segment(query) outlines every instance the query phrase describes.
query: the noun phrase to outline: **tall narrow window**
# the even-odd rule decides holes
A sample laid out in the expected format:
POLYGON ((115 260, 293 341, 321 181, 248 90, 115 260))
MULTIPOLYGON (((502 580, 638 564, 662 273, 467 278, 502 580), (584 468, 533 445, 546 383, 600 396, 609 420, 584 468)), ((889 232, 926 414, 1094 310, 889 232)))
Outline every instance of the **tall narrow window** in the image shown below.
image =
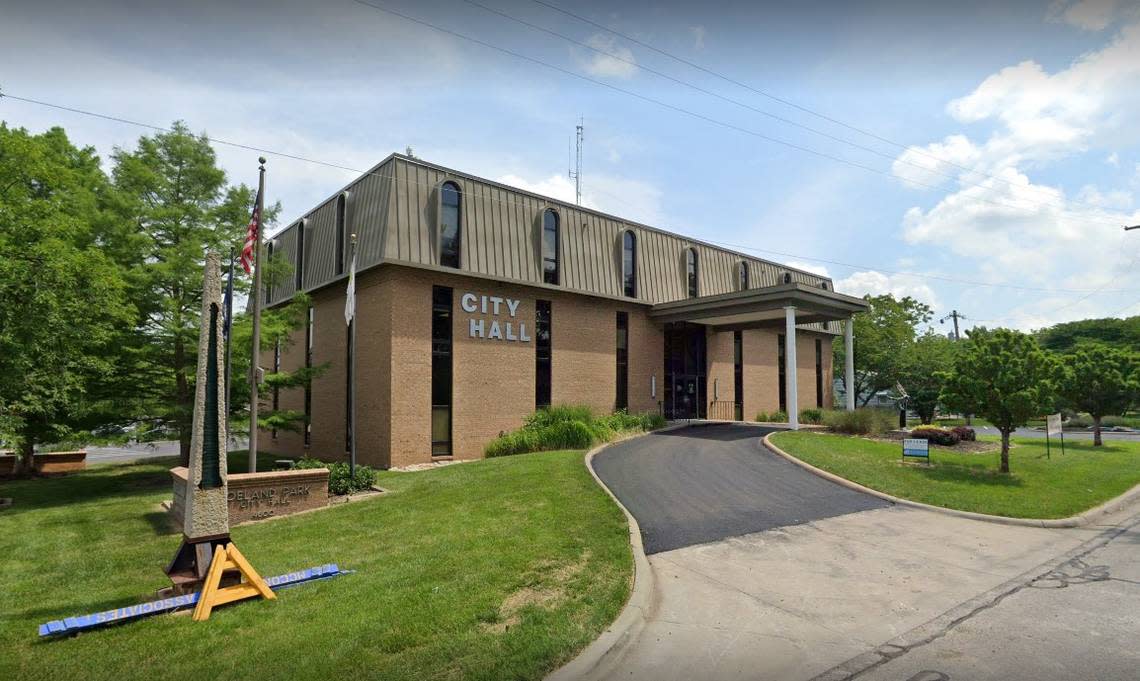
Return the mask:
POLYGON ((452 308, 453 289, 434 285, 432 295, 432 372, 431 395, 431 456, 448 456, 452 454, 452 308))
MULTIPOLYGON (((273 364, 273 372, 276 373, 280 372, 281 350, 280 339, 276 339, 274 347, 273 364)), ((272 408, 274 412, 279 411, 279 388, 275 385, 272 391, 272 408)), ((277 428, 271 428, 271 438, 277 440, 277 428)))
POLYGON ((779 410, 785 413, 787 408, 786 379, 786 368, 785 363, 786 343, 784 334, 778 335, 778 351, 777 355, 778 369, 779 410))
POLYGON ((637 273, 636 242, 636 235, 631 231, 627 231, 623 233, 622 262, 622 271, 624 296, 634 298, 637 296, 636 278, 637 273))
POLYGON ((345 432, 345 451, 349 453, 352 449, 352 442, 354 437, 352 416, 354 407, 353 394, 354 367, 353 360, 353 327, 355 319, 349 321, 347 326, 346 349, 346 380, 345 387, 346 391, 345 432))
POLYGON ((698 282, 698 265, 696 249, 690 248, 686 250, 686 266, 687 288, 689 297, 696 297, 699 295, 698 282))
POLYGON ((543 214, 542 239, 542 250, 543 282, 550 284, 559 284, 560 245, 559 240, 559 219, 557 213, 552 209, 547 209, 543 214))
MULTIPOLYGON (((304 444, 307 448, 311 443, 312 397, 311 378, 306 377, 304 389, 304 444)), ((311 371, 313 356, 314 334, 314 309, 311 305, 308 309, 308 318, 306 331, 305 369, 311 371)))
POLYGON ((819 409, 823 407, 823 376, 822 341, 818 337, 815 341, 815 372, 816 394, 816 405, 819 409))
POLYGON ((628 312, 619 310, 616 314, 616 385, 615 410, 628 410, 628 387, 629 327, 628 312))
POLYGON ((439 231, 440 265, 455 268, 460 268, 461 232, 461 193, 458 185, 452 182, 445 182, 441 188, 441 202, 439 231))
MULTIPOLYGON (((272 287, 268 277, 263 277, 263 280, 265 289, 263 293, 263 304, 268 304, 272 302, 271 297, 272 287)), ((265 260, 265 264, 272 261, 274 250, 274 242, 271 240, 266 243, 265 260)), ((255 265, 260 268, 264 263, 259 260, 255 265)), ((261 253, 256 254, 260 257, 261 253)))
POLYGON ((749 271, 747 262, 741 261, 738 266, 738 276, 739 290, 743 291, 749 289, 749 271))
POLYGON ((305 258, 306 220, 302 219, 298 224, 296 237, 297 241, 295 267, 294 271, 295 279, 295 291, 299 291, 303 290, 303 277, 305 258))
POLYGON ((734 419, 738 421, 743 420, 743 357, 742 330, 736 330, 733 335, 734 353, 734 419))
POLYGON ((345 264, 346 219, 347 207, 347 193, 343 192, 338 196, 336 204, 335 225, 335 273, 337 276, 344 274, 345 264))
POLYGON ((535 399, 536 410, 551 406, 552 380, 551 362, 552 358, 552 318, 551 301, 537 300, 535 326, 536 364, 535 399))

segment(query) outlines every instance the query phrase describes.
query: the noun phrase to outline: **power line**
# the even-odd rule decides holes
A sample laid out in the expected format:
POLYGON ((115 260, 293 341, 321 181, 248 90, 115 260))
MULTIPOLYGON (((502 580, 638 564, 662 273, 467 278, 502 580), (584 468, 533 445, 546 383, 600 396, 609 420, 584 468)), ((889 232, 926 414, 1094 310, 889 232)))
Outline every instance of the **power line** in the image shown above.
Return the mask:
MULTIPOLYGON (((863 270, 939 281, 978 287, 1003 288, 1039 292, 1064 293, 1130 292, 1136 289, 1068 289, 1027 286, 978 281, 902 270, 894 270, 871 265, 852 263, 762 248, 753 246, 713 240, 705 240, 711 244, 727 248, 805 260, 843 267, 854 271, 863 270)), ((629 206, 629 204, 617 196, 593 187, 591 191, 601 194, 629 206)), ((981 321, 995 321, 993 320, 977 320, 981 321)))
MULTIPOLYGON (((366 0, 351 0, 357 4, 385 13, 482 46, 563 74, 706 122, 727 129, 732 130, 806 153, 881 175, 897 179, 896 174, 759 132, 724 121, 624 88, 593 78, 539 59, 430 22, 366 0)), ((1020 211, 1026 211, 1028 207, 978 196, 974 200, 1020 211)), ((1072 215, 1086 219, 1086 222, 1118 225, 1118 221, 1088 219, 1091 215, 1060 209, 1060 213, 1072 215)), ((905 179, 911 184, 937 190, 941 187, 911 179, 905 179)), ((985 185, 975 185, 984 189, 985 185)))
MULTIPOLYGON (((519 18, 481 3, 477 0, 462 0, 463 2, 537 31, 548 34, 570 43, 643 70, 680 85, 789 125, 793 126, 830 140, 835 141, 889 160, 916 168, 924 172, 942 176, 965 185, 986 188, 984 183, 965 181, 957 176, 915 163, 870 147, 753 106, 745 102, 729 97, 647 66, 637 61, 581 41, 556 31, 519 18)), ((1035 187, 1021 185, 997 176, 978 172, 1016 188, 1037 190, 1035 187)), ((1064 205, 1049 201, 1027 200, 1028 202, 1067 210, 1064 205)), ((899 179, 907 180, 893 173, 899 179)), ((1093 207, 1095 212, 1100 207, 1093 207)))
MULTIPOLYGON (((542 0, 532 0, 532 2, 597 28, 685 65, 769 99, 842 127, 906 151, 910 151, 940 163, 944 163, 969 173, 989 177, 1016 187, 1021 186, 1003 178, 944 159, 913 146, 898 142, 780 97, 713 70, 585 17, 542 0)), ((1049 190, 1033 187, 1022 187, 1039 192, 1046 192, 1049 190)))
MULTIPOLYGON (((974 286, 1058 293, 1088 293, 1090 289, 1073 289, 1034 287, 974 281, 938 275, 888 269, 872 265, 850 263, 800 254, 712 240, 695 238, 690 240, 731 249, 768 254, 835 265, 857 270, 871 270, 879 272, 974 286)), ((361 177, 371 176, 396 182, 403 182, 407 185, 433 189, 434 185, 369 170, 363 170, 340 164, 310 158, 265 147, 260 147, 205 135, 206 140, 216 144, 233 147, 296 161, 315 164, 355 174, 361 177)), ((7 98, 110 121, 162 132, 173 132, 170 128, 120 117, 4 93, 0 95, 0 100, 7 98)), ((530 207, 526 203, 512 199, 503 199, 488 195, 483 199, 523 207, 530 207)), ((1138 289, 1109 289, 1105 292, 1130 292, 1138 289)), ((594 189, 598 192, 624 203, 619 197, 594 189)))

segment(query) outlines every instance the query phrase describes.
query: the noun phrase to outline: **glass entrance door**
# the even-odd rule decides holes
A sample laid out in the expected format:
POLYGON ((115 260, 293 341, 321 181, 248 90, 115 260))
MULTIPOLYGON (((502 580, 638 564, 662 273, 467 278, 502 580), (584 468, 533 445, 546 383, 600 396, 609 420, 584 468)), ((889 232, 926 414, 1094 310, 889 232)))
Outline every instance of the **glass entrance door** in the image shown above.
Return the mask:
POLYGON ((706 345, 705 326, 683 323, 673 323, 665 326, 665 372, 666 378, 663 410, 667 419, 686 419, 705 418, 707 406, 706 391, 706 345))

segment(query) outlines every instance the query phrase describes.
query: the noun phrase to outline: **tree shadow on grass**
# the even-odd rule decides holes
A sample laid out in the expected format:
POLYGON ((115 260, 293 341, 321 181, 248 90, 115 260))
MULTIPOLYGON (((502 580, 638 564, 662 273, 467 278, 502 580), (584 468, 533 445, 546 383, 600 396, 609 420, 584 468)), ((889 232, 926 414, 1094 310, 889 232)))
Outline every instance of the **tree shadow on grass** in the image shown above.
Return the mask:
POLYGON ((120 466, 99 466, 76 474, 60 477, 22 479, 4 483, 0 488, 0 495, 13 498, 12 506, 2 512, 4 517, 11 517, 32 511, 143 494, 171 488, 171 478, 167 470, 150 465, 131 464, 120 466))
POLYGON ((935 482, 979 484, 998 487, 1016 488, 1024 486, 1023 480, 1011 474, 1004 474, 995 469, 982 465, 968 465, 938 463, 927 465, 916 465, 911 468, 930 480, 935 482))

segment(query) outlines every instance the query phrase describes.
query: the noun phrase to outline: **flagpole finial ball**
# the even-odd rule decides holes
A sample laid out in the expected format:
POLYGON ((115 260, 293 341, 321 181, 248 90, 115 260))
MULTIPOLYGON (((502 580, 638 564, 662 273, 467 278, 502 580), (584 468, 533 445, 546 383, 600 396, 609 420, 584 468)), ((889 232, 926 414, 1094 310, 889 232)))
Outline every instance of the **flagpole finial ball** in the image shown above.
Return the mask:
POLYGON ((267 160, 264 156, 260 156, 258 160, 260 164, 264 165, 267 161, 267 160))

